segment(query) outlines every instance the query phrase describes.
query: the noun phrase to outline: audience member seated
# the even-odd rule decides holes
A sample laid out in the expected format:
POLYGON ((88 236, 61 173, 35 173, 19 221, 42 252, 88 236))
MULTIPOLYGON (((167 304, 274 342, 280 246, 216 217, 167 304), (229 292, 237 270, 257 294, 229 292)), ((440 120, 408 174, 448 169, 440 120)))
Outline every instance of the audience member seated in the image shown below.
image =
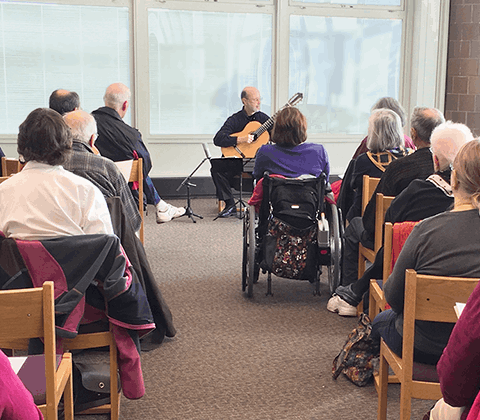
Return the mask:
POLYGON ((287 107, 278 113, 272 132, 271 140, 275 144, 265 144, 257 151, 254 170, 254 176, 257 181, 263 177, 265 171, 274 174, 282 175, 286 177, 294 178, 307 174, 317 177, 323 172, 328 179, 330 169, 328 157, 326 150, 322 145, 313 143, 306 142, 307 136, 307 124, 305 116, 295 107, 287 107))
MULTIPOLYGON (((156 206, 156 217, 157 223, 164 223, 181 216, 185 214, 185 208, 172 206, 161 199, 150 178, 148 175, 152 167, 150 155, 142 139, 140 132, 136 129, 126 124, 122 119, 126 114, 130 104, 130 98, 131 94, 129 89, 121 83, 115 83, 107 87, 104 97, 105 106, 93 111, 92 113, 97 123, 98 133, 98 138, 95 144, 102 155, 114 161, 122 161, 134 159, 138 157, 143 159, 144 180, 144 188, 147 204, 152 204, 156 206)), ((137 200, 139 191, 135 191, 137 200)))
MULTIPOLYGON (((20 273, 27 272, 32 284, 41 281, 44 272, 50 275, 63 271, 64 277, 59 277, 59 293, 74 289, 75 293, 65 293, 71 301, 65 307, 78 322, 72 320, 72 332, 78 332, 78 326, 83 314, 84 305, 96 307, 95 315, 108 315, 118 347, 120 376, 124 395, 130 398, 140 398, 145 392, 141 370, 139 338, 155 328, 154 319, 146 294, 147 288, 140 286, 138 274, 122 250, 119 239, 115 235, 106 201, 100 190, 90 181, 67 170, 61 166, 69 157, 72 151, 72 134, 64 119, 56 111, 49 109, 35 109, 20 126, 18 137, 18 152, 26 162, 24 170, 0 184, 0 230, 5 236, 0 235, 3 256, 9 249, 12 253, 10 260, 14 260, 17 254, 27 255, 32 252, 43 261, 55 260, 57 264, 53 264, 36 271, 33 257, 10 262, 29 267, 20 273), (81 259, 71 259, 71 255, 64 251, 70 246, 78 247, 77 254, 81 259), (94 280, 101 284, 108 279, 108 288, 90 288, 94 280), (7 243, 11 238, 26 240, 7 243), (88 273, 83 273, 79 266, 87 269, 88 273), (82 293, 86 299, 80 304, 82 293), (85 249, 91 249, 91 253, 85 253, 85 249), (14 246, 19 250, 12 252, 14 246), (58 239, 50 242, 46 239, 58 239), (38 244, 34 241, 45 241, 38 244)), ((0 272, 11 287, 20 276, 16 275, 10 278, 3 265, 0 272)), ((165 332, 165 319, 162 318, 164 327, 157 341, 163 339, 165 332)), ((81 321, 94 321, 90 318, 81 321)))
POLYGON ((89 180, 100 189, 106 199, 112 221, 114 232, 120 239, 123 247, 130 261, 133 266, 146 293, 155 321, 156 329, 141 340, 142 350, 154 347, 162 342, 165 336, 173 337, 176 331, 173 325, 172 316, 168 306, 164 300, 148 260, 142 244, 134 232, 139 230, 141 223, 141 217, 125 179, 115 164, 109 159, 95 155, 92 149, 96 138, 96 123, 94 117, 84 111, 78 110, 65 115, 64 120, 70 128, 73 136, 73 152, 69 158, 64 164, 65 169, 69 170, 78 175, 89 180))
POLYGON ((433 161, 430 149, 430 137, 434 128, 445 121, 441 111, 431 108, 416 107, 413 112, 411 121, 412 129, 412 137, 417 149, 414 153, 394 161, 386 168, 366 208, 362 217, 356 217, 351 220, 345 231, 344 238, 344 249, 341 285, 346 286, 356 281, 358 277, 358 251, 360 240, 365 247, 373 249, 373 243, 375 232, 375 216, 376 194, 381 193, 387 196, 396 196, 401 192, 415 179, 425 179, 433 173, 433 161))
MULTIPOLYGON (((366 136, 361 142, 346 169, 342 180, 338 181, 341 185, 337 201, 337 206, 342 210, 342 214, 346 216, 353 202, 354 194, 353 188, 351 186, 351 178, 354 167, 355 160, 362 154, 368 152, 367 142, 368 136, 366 136)), ((395 112, 400 117, 401 123, 401 127, 404 128, 407 121, 405 111, 399 102, 395 99, 391 97, 382 97, 371 107, 371 113, 378 109, 389 109, 395 112)), ((403 135, 406 149, 415 149, 415 146, 410 137, 404 134, 403 135)), ((334 188, 334 182, 331 187, 334 188)))
MULTIPOLYGON (((375 317, 372 324, 372 339, 377 340, 383 339, 393 352, 401 356, 405 281, 405 270, 411 268, 421 274, 476 278, 480 277, 480 266, 477 261, 480 250, 480 218, 479 214, 480 204, 480 141, 476 139, 465 144, 458 153, 454 161, 451 177, 451 182, 454 198, 454 209, 424 220, 416 225, 403 247, 384 289, 386 301, 393 308, 384 311, 375 317)), ((414 361, 435 365, 439 360, 451 334, 454 324, 416 321, 415 330, 414 361)), ((465 371, 458 370, 456 374, 465 375, 465 371)), ((475 387, 478 391, 478 377, 475 387)), ((468 323, 475 322, 469 317, 468 323)), ((461 388, 456 388, 462 393, 461 388)))
POLYGON ((74 111, 80 109, 80 102, 79 95, 75 92, 71 92, 67 90, 61 89, 57 89, 50 95, 49 102, 49 108, 55 110, 61 115, 63 115, 69 112, 74 111))
POLYGON ((17 151, 26 164, 22 171, 11 178, 0 184, 0 229, 5 235, 16 239, 33 240, 52 238, 63 236, 102 233, 113 234, 110 216, 105 199, 99 189, 89 181, 66 170, 61 166, 71 153, 72 143, 70 130, 64 120, 56 111, 40 108, 31 112, 19 128, 17 151))
MULTIPOLYGON (((467 126, 448 121, 435 128, 431 137, 431 146, 435 173, 425 180, 417 179, 412 181, 408 187, 393 200, 385 215, 385 222, 397 223, 408 221, 419 221, 445 211, 453 205, 453 195, 450 183, 451 166, 460 148, 467 142, 473 140, 473 135, 467 126)), ((369 289, 370 279, 377 278, 382 278, 383 266, 383 246, 377 253, 375 261, 365 272, 361 278, 347 286, 339 286, 336 290, 334 295, 328 302, 327 309, 332 312, 336 312, 344 316, 356 316, 356 308, 364 295, 369 289)))
POLYGON ((93 149, 95 141, 97 137, 97 128, 95 120, 91 115, 86 112, 81 110, 77 110, 64 115, 64 120, 70 128, 73 138, 72 153, 64 164, 64 168, 90 181, 99 188, 105 198, 118 196, 123 204, 127 218, 131 223, 134 231, 139 231, 141 224, 141 217, 134 199, 131 193, 126 180, 114 162, 107 158, 95 154, 93 149))
POLYGON ((369 121, 367 147, 368 151, 362 154, 355 159, 350 185, 354 192, 353 202, 346 216, 348 222, 354 217, 361 216, 363 177, 365 175, 372 177, 380 178, 389 164, 394 160, 406 156, 407 152, 404 146, 404 139, 402 131, 400 118, 395 112, 388 109, 377 109, 372 112, 369 121))
POLYGON ((0 420, 43 420, 43 416, 39 409, 35 404, 32 394, 28 391, 12 368, 7 356, 0 350, 0 420))
MULTIPOLYGON (((385 108, 393 111, 399 115, 401 122, 401 127, 404 128, 407 122, 407 116, 402 106, 395 98, 391 97, 382 97, 372 106, 371 111, 372 112, 377 109, 385 108)), ((352 158, 354 160, 359 156, 364 153, 368 151, 367 141, 369 140, 367 135, 362 141, 356 150, 352 158)), ((414 149, 416 148, 415 144, 410 137, 404 134, 405 146, 407 148, 414 149)))

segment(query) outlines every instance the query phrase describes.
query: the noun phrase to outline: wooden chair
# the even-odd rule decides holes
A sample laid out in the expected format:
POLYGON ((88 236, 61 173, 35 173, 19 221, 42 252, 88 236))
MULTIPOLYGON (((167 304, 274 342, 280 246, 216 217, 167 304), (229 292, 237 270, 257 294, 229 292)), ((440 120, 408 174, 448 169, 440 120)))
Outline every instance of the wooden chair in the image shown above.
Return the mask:
POLYGON ((382 284, 380 285, 376 279, 370 279, 369 296, 369 316, 372 321, 378 313, 385 309, 386 303, 383 291, 383 287, 391 272, 392 245, 393 235, 393 224, 387 221, 384 226, 384 250, 383 269, 382 284))
POLYGON ((7 180, 8 179, 10 178, 7 176, 5 177, 0 177, 0 183, 1 183, 7 180))
MULTIPOLYGON (((381 340, 380 351, 380 359, 377 420, 386 420, 387 410, 388 371, 390 366, 401 384, 400 401, 400 420, 410 420, 412 398, 434 400, 438 400, 442 395, 439 383, 415 377, 420 373, 420 369, 414 369, 413 355, 414 351, 414 334, 415 320, 455 323, 457 318, 454 308, 456 302, 465 302, 476 287, 479 279, 474 279, 450 277, 422 275, 417 274, 413 269, 407 269, 406 274, 402 357, 398 356, 390 350, 383 340, 381 340)), ((436 375, 435 366, 430 366, 415 364, 417 366, 425 366, 424 374, 428 376, 429 367, 431 374, 436 375)))
POLYGON ((106 404, 101 406, 92 408, 78 413, 79 415, 90 414, 101 414, 110 413, 111 420, 119 420, 120 404, 120 396, 118 390, 118 376, 117 372, 118 368, 117 357, 117 350, 115 340, 111 331, 102 332, 79 334, 74 339, 63 339, 63 349, 74 350, 96 348, 108 346, 109 348, 110 376, 110 404, 106 404))
MULTIPOLYGON (((381 178, 374 178, 364 174, 363 179, 362 202, 362 216, 378 184, 381 178)), ((365 247, 360 243, 359 246, 359 271, 358 278, 360 278, 363 274, 366 268, 366 261, 374 262, 375 256, 375 251, 365 247)))
MULTIPOLYGON (((393 224, 387 221, 384 226, 384 247, 383 270, 382 280, 380 282, 373 279, 370 280, 370 287, 369 292, 370 296, 369 317, 373 320, 376 315, 381 311, 385 310, 387 303, 385 299, 383 289, 387 280, 390 275, 393 268, 394 262, 393 247, 395 239, 399 241, 400 231, 405 236, 405 240, 418 222, 405 222, 393 224)), ((400 248, 397 242, 397 248, 402 249, 404 241, 401 240, 401 245, 400 248)))
POLYGON ((54 291, 53 282, 48 281, 44 283, 42 288, 37 288, 0 291, 0 312, 2 321, 0 325, 0 346, 7 348, 16 348, 19 343, 26 343, 29 338, 43 337, 45 350, 45 372, 46 382, 45 403, 38 406, 47 420, 57 420, 58 416, 57 410, 62 394, 64 398, 64 405, 65 419, 73 420, 73 392, 72 359, 70 353, 63 353, 57 368, 54 314, 54 291))
POLYGON ((143 185, 143 158, 138 159, 133 161, 129 179, 128 182, 138 182, 139 194, 139 212, 141 216, 140 239, 143 245, 144 243, 144 217, 143 198, 143 194, 144 190, 143 185))
POLYGON ((20 163, 21 162, 17 159, 2 157, 1 159, 2 171, 2 175, 3 177, 7 177, 16 173, 20 172, 24 165, 20 163))
MULTIPOLYGON (((383 237, 383 224, 385 219, 385 215, 387 210, 394 198, 390 196, 385 196, 381 193, 377 193, 376 198, 375 225, 374 250, 365 247, 360 243, 359 245, 358 278, 362 277, 366 270, 367 260, 372 264, 375 260, 376 254, 382 245, 383 237)), ((363 301, 357 306, 357 314, 360 314, 363 310, 363 301)))

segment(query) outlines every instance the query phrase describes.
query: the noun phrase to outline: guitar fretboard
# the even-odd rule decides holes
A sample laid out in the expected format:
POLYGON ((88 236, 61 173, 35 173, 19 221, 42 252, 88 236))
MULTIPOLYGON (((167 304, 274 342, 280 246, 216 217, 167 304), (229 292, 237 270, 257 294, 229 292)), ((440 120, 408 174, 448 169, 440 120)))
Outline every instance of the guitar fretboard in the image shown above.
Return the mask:
POLYGON ((253 133, 255 139, 256 139, 262 135, 262 134, 268 130, 273 126, 275 117, 278 114, 275 114, 275 115, 271 117, 263 124, 256 130, 253 133))

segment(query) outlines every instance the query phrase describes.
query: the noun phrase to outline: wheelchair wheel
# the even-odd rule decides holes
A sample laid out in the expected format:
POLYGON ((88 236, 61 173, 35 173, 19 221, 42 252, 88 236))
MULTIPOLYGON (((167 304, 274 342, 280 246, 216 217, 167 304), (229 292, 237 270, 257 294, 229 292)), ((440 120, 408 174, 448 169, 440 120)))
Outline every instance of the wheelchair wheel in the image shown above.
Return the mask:
POLYGON ((343 236, 341 226, 341 216, 339 210, 335 204, 330 204, 329 207, 330 211, 329 226, 330 239, 331 259, 331 263, 328 267, 328 279, 330 294, 333 294, 338 286, 340 285, 341 279, 342 251, 342 240, 343 236))
POLYGON ((242 267, 242 291, 246 291, 248 297, 253 297, 253 286, 255 278, 255 210, 253 206, 249 206, 247 211, 243 220, 243 244, 242 267))

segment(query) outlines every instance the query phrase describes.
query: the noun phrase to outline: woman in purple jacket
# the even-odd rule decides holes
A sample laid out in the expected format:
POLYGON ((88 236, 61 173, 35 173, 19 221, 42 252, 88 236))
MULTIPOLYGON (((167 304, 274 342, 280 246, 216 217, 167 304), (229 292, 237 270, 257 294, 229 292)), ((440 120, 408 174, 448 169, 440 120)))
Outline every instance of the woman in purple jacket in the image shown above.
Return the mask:
POLYGON ((272 174, 276 174, 291 178, 295 178, 304 175, 312 175, 317 178, 323 171, 328 179, 330 169, 328 156, 324 147, 320 144, 306 142, 307 136, 307 124, 305 116, 295 107, 287 107, 278 113, 272 133, 271 141, 275 144, 268 144, 261 147, 257 152, 255 161, 254 174, 255 179, 258 180, 263 177, 265 170, 272 174))

